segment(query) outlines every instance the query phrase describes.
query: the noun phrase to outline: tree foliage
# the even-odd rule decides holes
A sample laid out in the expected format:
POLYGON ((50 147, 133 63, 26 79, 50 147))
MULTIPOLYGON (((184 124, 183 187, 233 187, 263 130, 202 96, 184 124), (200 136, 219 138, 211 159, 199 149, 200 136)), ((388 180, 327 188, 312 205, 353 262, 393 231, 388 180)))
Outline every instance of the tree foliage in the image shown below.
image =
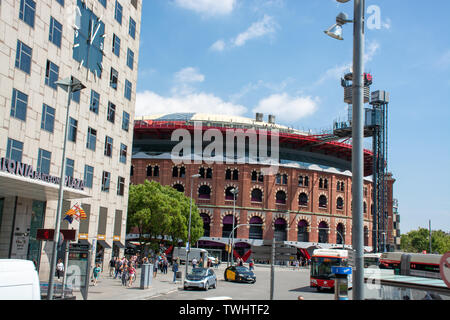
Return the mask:
MULTIPOLYGON (((139 231, 141 243, 148 241, 154 243, 160 243, 164 236, 170 237, 172 244, 177 245, 180 241, 187 242, 188 238, 189 219, 190 203, 191 199, 187 197, 182 193, 169 186, 163 186, 157 182, 153 181, 145 181, 144 184, 130 186, 127 223, 128 228, 137 227, 139 231), (145 240, 142 236, 147 234, 150 235, 145 240)), ((195 243, 203 234, 203 221, 194 202, 192 204, 191 227, 191 243, 195 243)))
MULTIPOLYGON (((418 230, 414 230, 402 235, 401 238, 401 249, 406 252, 421 252, 425 249, 429 253, 429 230, 424 228, 419 228, 418 230)), ((450 251, 450 234, 446 233, 441 230, 432 231, 431 239, 432 249, 432 253, 436 253, 443 254, 448 251, 450 251)))

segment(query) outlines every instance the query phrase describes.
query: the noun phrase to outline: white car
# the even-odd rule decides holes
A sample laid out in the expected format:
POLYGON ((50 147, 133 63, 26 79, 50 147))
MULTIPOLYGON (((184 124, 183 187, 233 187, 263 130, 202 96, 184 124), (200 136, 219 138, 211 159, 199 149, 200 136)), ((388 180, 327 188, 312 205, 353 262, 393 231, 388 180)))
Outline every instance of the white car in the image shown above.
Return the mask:
POLYGON ((191 273, 186 276, 184 283, 184 290, 187 290, 189 288, 198 288, 203 289, 206 291, 211 287, 215 289, 217 286, 217 278, 212 268, 193 268, 191 273))

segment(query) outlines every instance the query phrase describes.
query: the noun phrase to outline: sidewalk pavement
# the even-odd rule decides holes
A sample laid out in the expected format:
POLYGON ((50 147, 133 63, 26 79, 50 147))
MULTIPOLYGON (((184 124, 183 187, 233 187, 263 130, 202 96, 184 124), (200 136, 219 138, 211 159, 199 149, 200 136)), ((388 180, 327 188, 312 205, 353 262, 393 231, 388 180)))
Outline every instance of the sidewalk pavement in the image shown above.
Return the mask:
MULTIPOLYGON (((109 276, 109 267, 102 272, 96 286, 93 286, 91 281, 88 293, 88 300, 144 300, 171 293, 179 290, 183 290, 183 282, 185 271, 185 265, 182 265, 179 269, 183 274, 183 278, 175 283, 173 283, 173 273, 170 267, 167 274, 162 274, 159 269, 156 278, 152 278, 152 282, 148 289, 140 289, 141 268, 137 268, 137 273, 132 287, 123 286, 120 278, 115 279, 109 276)), ((222 263, 217 269, 213 268, 218 278, 219 279, 223 279, 223 273, 226 267, 226 263, 222 263)), ((80 292, 75 290, 73 293, 77 300, 84 300, 80 292)), ((292 267, 282 266, 276 266, 276 269, 281 270, 293 270, 292 267)), ((255 264, 256 268, 268 268, 271 266, 266 264, 255 264)), ((310 267, 302 267, 297 270, 308 270, 310 267)))
MULTIPOLYGON (((179 290, 183 290, 183 285, 179 278, 176 283, 173 283, 173 273, 169 267, 167 274, 162 274, 159 269, 155 278, 152 278, 151 285, 146 289, 140 289, 141 272, 141 268, 137 268, 137 273, 132 287, 123 286, 120 278, 115 279, 109 275, 109 267, 101 273, 96 286, 93 286, 91 281, 88 293, 88 300, 146 300, 158 296, 175 292, 179 290)), ((218 269, 213 268, 219 276, 226 269, 226 264, 222 264, 218 269)), ((75 300, 83 300, 82 294, 78 291, 74 291, 75 300)), ((185 267, 183 264, 179 270, 183 272, 183 281, 185 271, 185 267)))

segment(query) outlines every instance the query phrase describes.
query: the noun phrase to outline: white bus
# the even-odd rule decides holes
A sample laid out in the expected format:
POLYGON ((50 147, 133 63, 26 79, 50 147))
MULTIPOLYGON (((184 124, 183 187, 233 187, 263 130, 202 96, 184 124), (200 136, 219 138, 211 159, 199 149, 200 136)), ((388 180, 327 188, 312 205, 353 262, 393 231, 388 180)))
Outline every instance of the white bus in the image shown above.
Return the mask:
POLYGON ((386 252, 381 255, 380 262, 380 268, 387 269, 393 269, 396 274, 420 277, 441 279, 440 274, 440 261, 443 255, 435 254, 423 254, 415 253, 393 252, 386 252))

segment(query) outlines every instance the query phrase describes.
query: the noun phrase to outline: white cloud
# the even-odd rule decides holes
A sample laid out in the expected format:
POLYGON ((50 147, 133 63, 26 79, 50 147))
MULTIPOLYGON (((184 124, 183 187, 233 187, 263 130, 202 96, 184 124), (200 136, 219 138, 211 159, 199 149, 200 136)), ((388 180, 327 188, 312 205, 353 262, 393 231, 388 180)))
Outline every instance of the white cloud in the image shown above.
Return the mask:
POLYGON ((265 15, 260 21, 255 22, 246 30, 235 37, 229 40, 228 43, 221 39, 217 41, 212 45, 211 44, 210 50, 215 51, 224 51, 228 47, 239 47, 244 45, 250 40, 263 37, 267 35, 270 35, 275 33, 278 26, 273 17, 265 15))
POLYGON ((439 59, 437 59, 437 67, 441 68, 446 69, 450 67, 450 49, 441 55, 439 59))
POLYGON ((166 97, 161 96, 151 91, 145 91, 143 92, 137 93, 136 110, 136 116, 140 116, 161 113, 191 112, 208 113, 215 113, 231 115, 244 115, 247 110, 244 106, 227 102, 212 94, 204 93, 193 93, 185 95, 166 97))
POLYGON ((183 69, 176 73, 175 74, 175 79, 177 82, 184 83, 203 82, 205 78, 204 75, 199 73, 198 70, 192 67, 188 67, 183 69))
POLYGON ((245 31, 241 33, 232 41, 235 46, 242 46, 248 41, 252 39, 262 37, 268 34, 271 34, 275 32, 277 25, 273 18, 269 16, 264 15, 263 19, 259 21, 254 23, 245 31))
POLYGON ((237 0, 175 0, 175 4, 183 8, 195 11, 195 12, 203 14, 210 16, 230 14, 233 10, 236 5, 237 0))
POLYGON ((219 40, 217 41, 209 48, 214 51, 219 51, 219 52, 224 50, 226 45, 224 41, 223 40, 219 40))
POLYGON ((316 112, 318 108, 319 98, 317 97, 313 98, 310 96, 296 97, 292 97, 286 93, 274 94, 260 101, 257 107, 252 110, 253 113, 260 112, 275 115, 280 122, 288 123, 291 124, 316 112))

